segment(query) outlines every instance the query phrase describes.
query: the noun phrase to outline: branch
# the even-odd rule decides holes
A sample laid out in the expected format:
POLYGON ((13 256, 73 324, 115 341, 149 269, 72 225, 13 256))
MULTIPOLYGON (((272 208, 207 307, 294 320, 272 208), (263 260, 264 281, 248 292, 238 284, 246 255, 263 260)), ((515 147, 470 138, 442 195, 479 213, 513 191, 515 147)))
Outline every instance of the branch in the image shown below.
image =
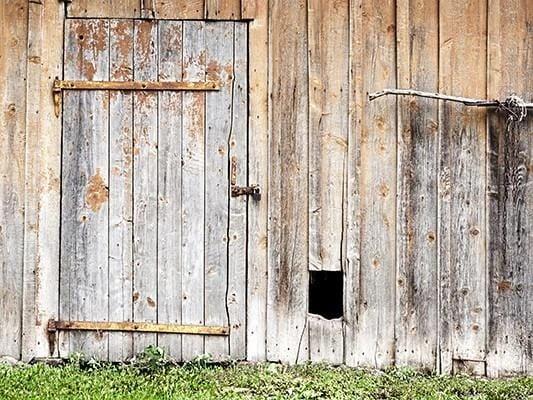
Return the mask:
MULTIPOLYGON (((462 103, 467 106, 486 107, 501 107, 508 102, 509 98, 503 101, 495 100, 475 99, 455 96, 451 96, 438 93, 433 93, 407 89, 385 89, 385 90, 369 94, 369 100, 371 101, 386 95, 415 96, 434 99, 443 100, 462 103)), ((520 106, 527 108, 533 108, 533 103, 524 103, 520 106)))

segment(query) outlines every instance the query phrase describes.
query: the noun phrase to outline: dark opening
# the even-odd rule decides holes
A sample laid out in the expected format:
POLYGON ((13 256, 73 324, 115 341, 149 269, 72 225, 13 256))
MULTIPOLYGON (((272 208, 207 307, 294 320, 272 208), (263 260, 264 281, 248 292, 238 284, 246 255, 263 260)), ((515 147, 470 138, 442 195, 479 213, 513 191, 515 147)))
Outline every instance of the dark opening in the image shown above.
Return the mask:
POLYGON ((319 315, 327 319, 334 319, 343 317, 343 275, 341 271, 310 271, 309 286, 309 313, 319 315))

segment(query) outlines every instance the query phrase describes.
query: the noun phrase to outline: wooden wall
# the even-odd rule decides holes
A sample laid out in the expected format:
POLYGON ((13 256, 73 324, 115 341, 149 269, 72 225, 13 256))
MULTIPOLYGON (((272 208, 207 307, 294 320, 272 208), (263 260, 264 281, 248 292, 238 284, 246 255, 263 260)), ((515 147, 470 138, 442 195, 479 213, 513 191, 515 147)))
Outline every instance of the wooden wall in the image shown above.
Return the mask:
MULTIPOLYGON (((507 126, 505 114, 429 100, 382 98, 369 104, 366 93, 389 87, 408 87, 470 97, 504 98, 512 93, 532 101, 533 8, 529 0, 448 0, 299 0, 97 1, 73 0, 66 12, 71 17, 144 17, 200 19, 254 19, 249 26, 250 155, 249 180, 265 188, 263 200, 248 207, 247 359, 303 363, 307 360, 375 367, 406 365, 445 372, 470 371, 491 376, 533 373, 533 248, 532 244, 533 190, 531 182, 533 118, 507 126), (329 321, 307 314, 309 270, 343 271, 345 284, 344 319, 329 321)), ((60 168, 61 128, 53 113, 50 90, 53 77, 60 76, 65 6, 55 1, 8 0, 0 3, 0 75, 4 81, 0 88, 0 145, 4 155, 0 160, 0 353, 28 359, 53 353, 45 331, 46 321, 58 313, 60 168)))

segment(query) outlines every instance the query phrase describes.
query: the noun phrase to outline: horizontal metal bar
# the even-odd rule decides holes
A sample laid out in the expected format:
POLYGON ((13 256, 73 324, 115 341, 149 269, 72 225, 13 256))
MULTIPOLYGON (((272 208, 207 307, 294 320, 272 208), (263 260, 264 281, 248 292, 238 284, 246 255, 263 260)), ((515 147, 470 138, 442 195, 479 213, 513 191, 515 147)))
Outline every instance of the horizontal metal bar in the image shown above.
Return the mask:
POLYGON ((100 331, 144 332, 155 333, 173 333, 180 334, 207 335, 228 336, 230 327, 222 326, 180 325, 176 324, 151 323, 143 322, 115 322, 93 321, 68 321, 50 320, 48 324, 48 332, 54 332, 60 330, 100 331))
POLYGON ((169 82, 147 81, 88 81, 66 80, 55 80, 54 85, 54 91, 67 90, 112 90, 135 91, 212 91, 221 89, 219 81, 196 82, 191 82, 175 81, 169 82))

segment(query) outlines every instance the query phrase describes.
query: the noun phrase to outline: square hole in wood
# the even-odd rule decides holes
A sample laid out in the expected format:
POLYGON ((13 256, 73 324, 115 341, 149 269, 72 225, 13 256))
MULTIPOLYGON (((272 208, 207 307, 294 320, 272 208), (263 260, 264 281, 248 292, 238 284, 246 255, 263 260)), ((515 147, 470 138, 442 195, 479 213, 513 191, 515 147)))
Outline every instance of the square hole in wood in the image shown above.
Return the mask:
POLYGON ((336 319, 343 317, 343 275, 342 271, 309 271, 309 313, 319 315, 327 319, 336 319))

